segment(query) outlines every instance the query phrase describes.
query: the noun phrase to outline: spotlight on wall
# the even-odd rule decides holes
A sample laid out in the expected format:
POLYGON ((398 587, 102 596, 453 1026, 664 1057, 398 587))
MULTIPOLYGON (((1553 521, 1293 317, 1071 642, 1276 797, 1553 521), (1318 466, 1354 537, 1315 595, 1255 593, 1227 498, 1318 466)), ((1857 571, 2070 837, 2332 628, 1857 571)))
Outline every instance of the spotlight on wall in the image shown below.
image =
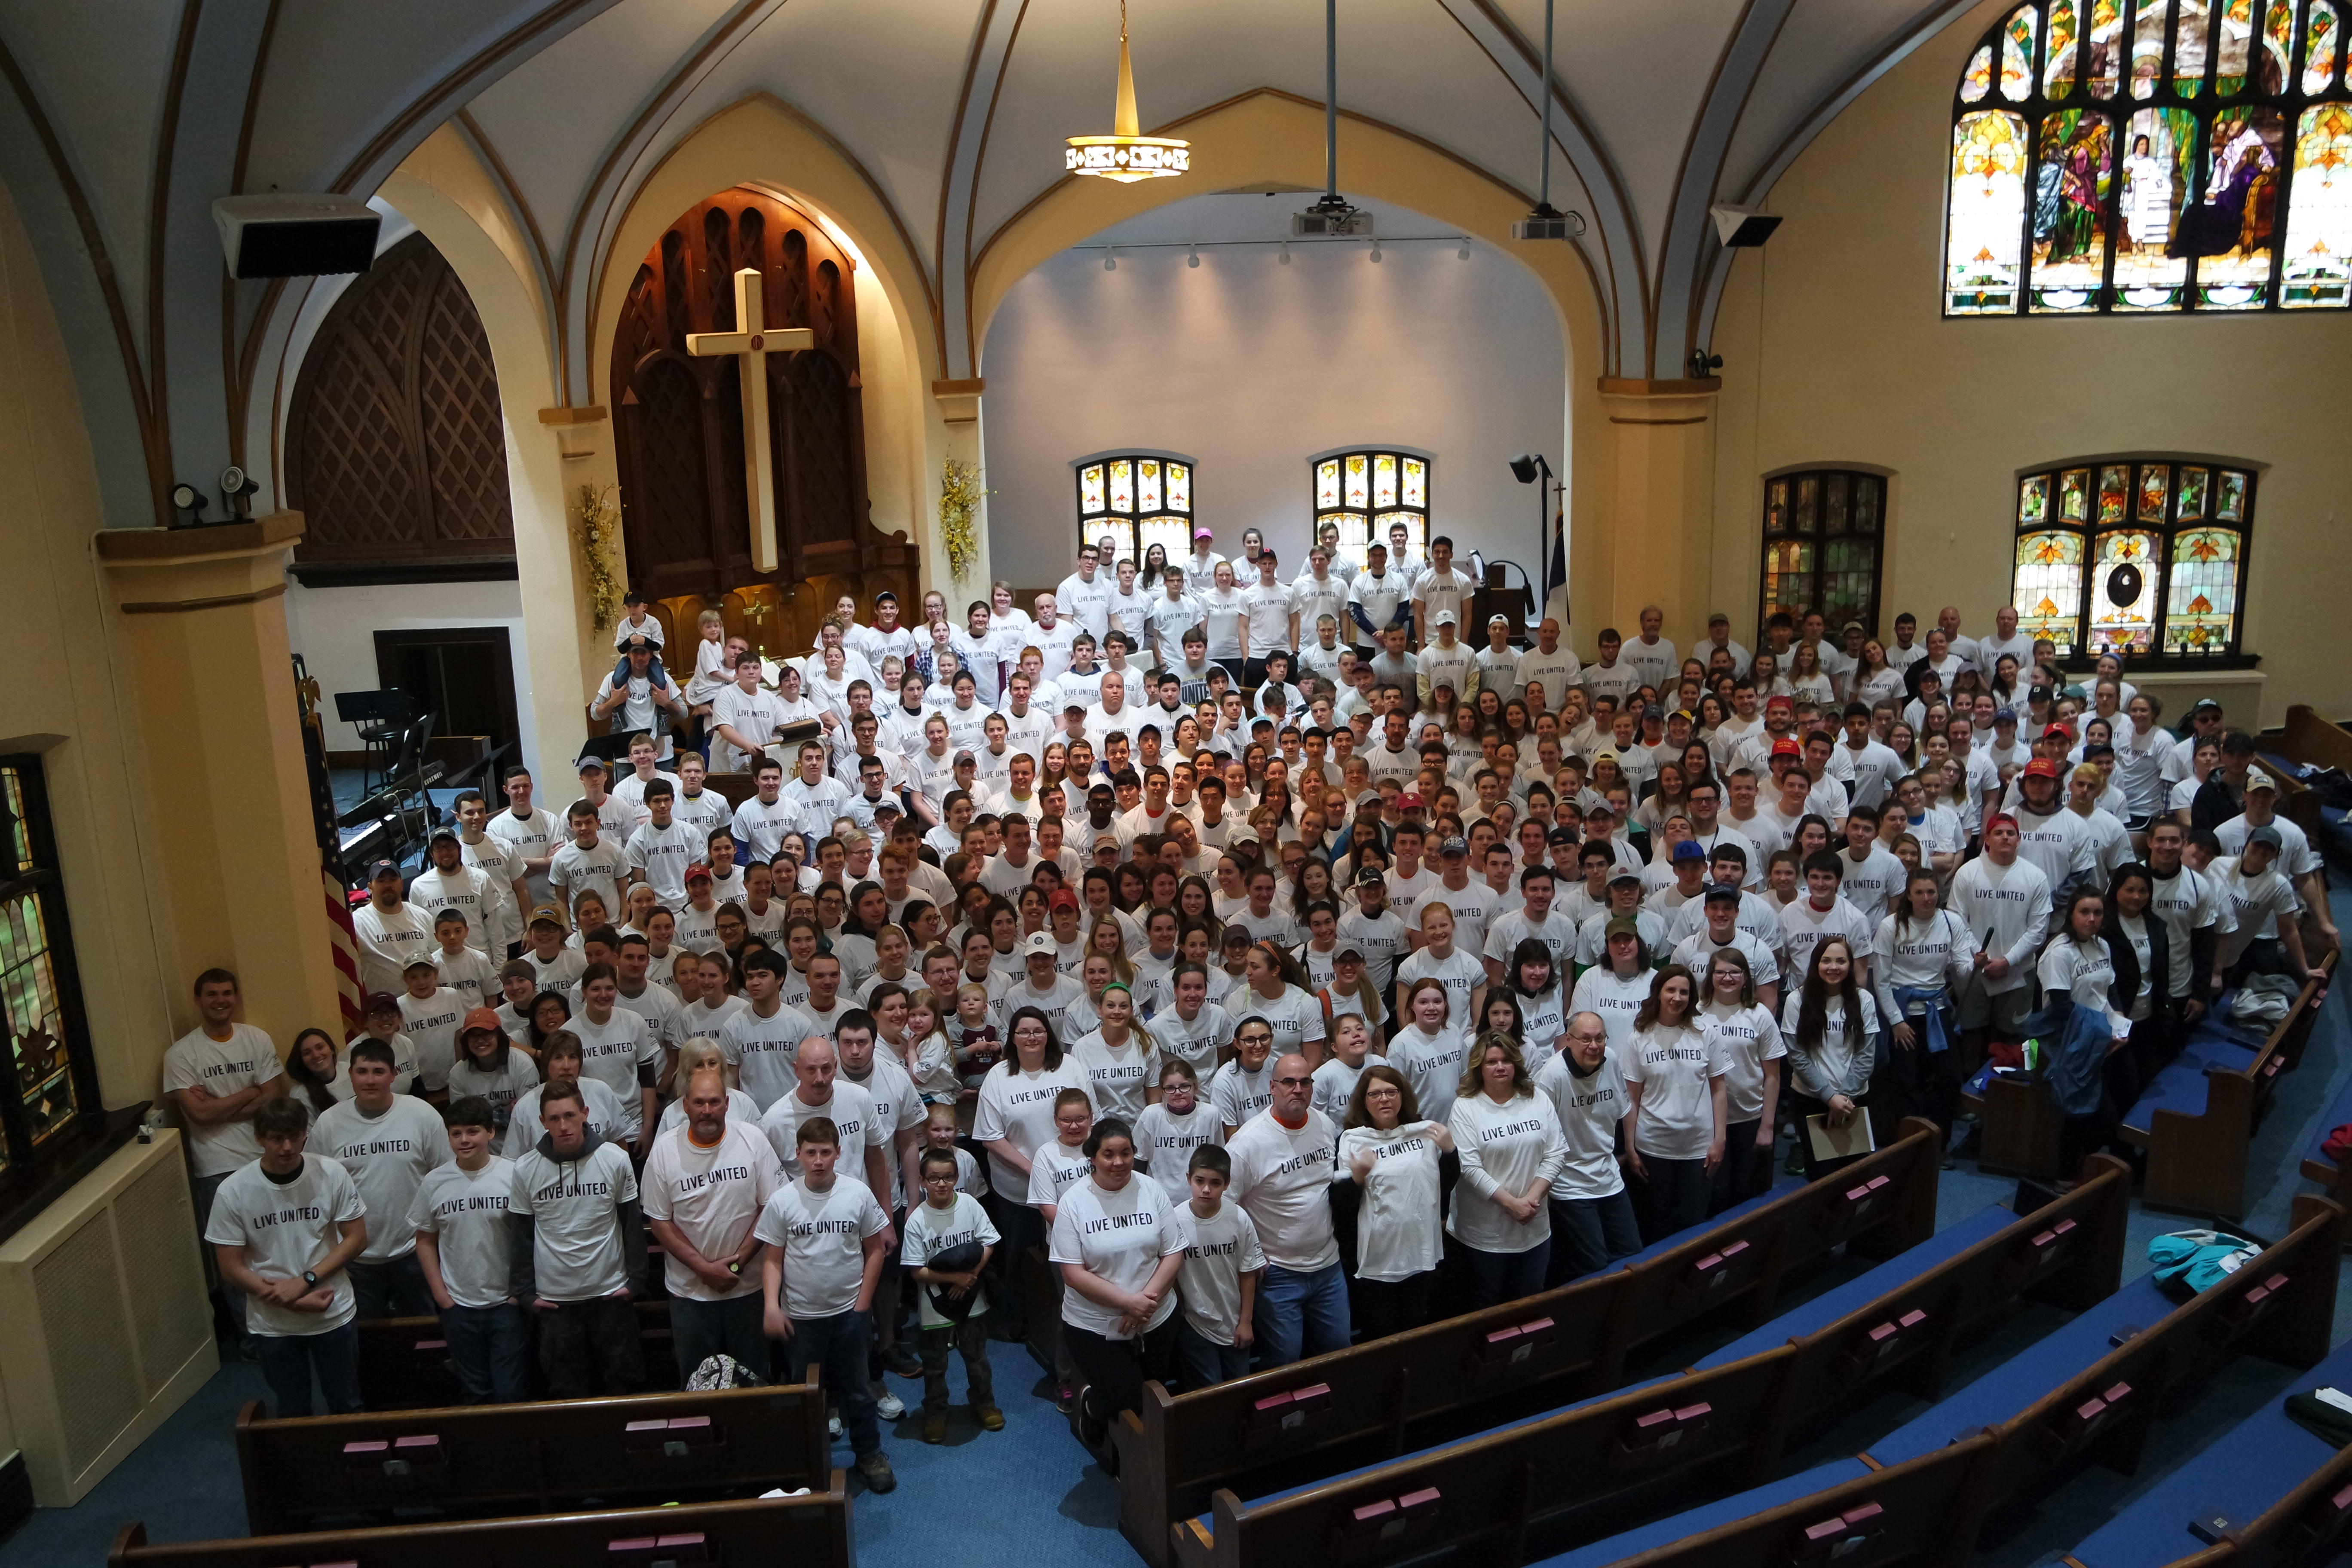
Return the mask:
POLYGON ((1517 482, 1524 484, 1534 482, 1538 476, 1540 460, 1533 454, 1523 454, 1509 460, 1509 466, 1517 482))
POLYGON ((1116 271, 1117 262, 1115 253, 1107 249, 1104 257, 1103 267, 1106 271, 1116 271))
POLYGON ((1471 258, 1471 247, 1466 236, 1462 236, 1460 239, 1459 247, 1457 251, 1457 259, 1466 261, 1471 258))
POLYGON ((1196 243, 1188 253, 1186 266, 1191 268, 1198 268, 1202 264, 1196 243))
POLYGON ((1753 208, 1717 204, 1709 209, 1717 228, 1720 243, 1727 247, 1758 247, 1763 246, 1782 221, 1781 216, 1763 215, 1753 208))
POLYGON ((1369 258, 1372 263, 1377 264, 1382 260, 1382 253, 1379 243, 1376 239, 1370 247, 1369 258))
POLYGON ((1280 244, 1277 259, 1280 265, 1289 265, 1291 261, 1291 254, 1286 240, 1280 244))

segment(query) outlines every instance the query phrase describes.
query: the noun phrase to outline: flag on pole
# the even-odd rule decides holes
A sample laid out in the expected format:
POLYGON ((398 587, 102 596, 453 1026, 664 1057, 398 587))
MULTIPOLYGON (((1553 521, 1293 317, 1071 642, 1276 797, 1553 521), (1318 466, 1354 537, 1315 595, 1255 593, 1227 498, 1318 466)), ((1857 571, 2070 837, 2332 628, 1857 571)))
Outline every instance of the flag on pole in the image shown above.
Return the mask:
POLYGON ((350 910, 350 893, 334 872, 322 866, 321 870, 324 896, 330 924, 331 958, 336 972, 338 997, 346 1032, 356 1032, 361 1026, 362 995, 360 984, 356 933, 350 910))

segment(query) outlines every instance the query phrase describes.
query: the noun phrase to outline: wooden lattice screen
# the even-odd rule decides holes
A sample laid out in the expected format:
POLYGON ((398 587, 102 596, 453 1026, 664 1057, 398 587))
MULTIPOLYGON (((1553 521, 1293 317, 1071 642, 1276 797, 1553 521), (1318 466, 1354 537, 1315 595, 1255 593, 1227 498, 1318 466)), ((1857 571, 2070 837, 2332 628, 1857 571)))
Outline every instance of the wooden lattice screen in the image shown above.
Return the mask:
POLYGON ((475 306, 446 261, 422 235, 411 235, 386 252, 337 300, 321 324, 299 374, 289 426, 287 469, 289 503, 305 513, 307 531, 296 555, 303 563, 511 558, 513 539, 503 419, 489 346, 475 306))

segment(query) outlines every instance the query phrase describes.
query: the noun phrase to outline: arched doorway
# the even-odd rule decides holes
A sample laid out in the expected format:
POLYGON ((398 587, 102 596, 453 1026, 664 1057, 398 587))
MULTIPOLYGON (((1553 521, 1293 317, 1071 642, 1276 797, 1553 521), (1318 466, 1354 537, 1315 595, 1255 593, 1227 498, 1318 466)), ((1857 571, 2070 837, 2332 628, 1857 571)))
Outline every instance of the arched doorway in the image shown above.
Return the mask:
POLYGON ((656 602, 674 634, 691 638, 695 615, 711 605, 764 652, 810 647, 817 621, 845 592, 864 604, 887 587, 908 601, 918 595, 918 550, 901 535, 883 536, 868 521, 855 275, 858 260, 806 210, 765 192, 738 185, 695 205, 660 233, 640 264, 616 325, 610 373, 629 580, 656 602), (747 267, 761 272, 764 320, 771 327, 812 329, 814 349, 765 359, 780 565, 761 574, 751 561, 738 361, 688 353, 688 334, 736 329, 733 273, 747 267))

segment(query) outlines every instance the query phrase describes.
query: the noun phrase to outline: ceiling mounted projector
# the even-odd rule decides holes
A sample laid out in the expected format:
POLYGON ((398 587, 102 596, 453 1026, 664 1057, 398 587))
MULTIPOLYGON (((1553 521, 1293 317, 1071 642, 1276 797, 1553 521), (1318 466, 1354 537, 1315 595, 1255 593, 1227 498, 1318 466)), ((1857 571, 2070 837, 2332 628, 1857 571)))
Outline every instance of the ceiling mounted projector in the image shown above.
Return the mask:
POLYGON ((1290 219, 1290 234, 1297 237, 1368 237, 1374 233, 1373 214, 1355 207, 1335 195, 1328 195, 1304 211, 1293 214, 1290 219))
POLYGON ((1717 228, 1721 244, 1727 247, 1760 247, 1783 220, 1780 216, 1764 215, 1753 208, 1719 205, 1709 208, 1717 228))
POLYGON ((1511 228, 1512 238, 1522 241, 1541 240, 1567 241, 1581 236, 1587 227, 1583 216, 1574 211, 1562 212, 1553 208, 1548 203, 1538 205, 1526 218, 1513 222, 1511 228))
POLYGON ((242 279, 360 273, 369 270, 376 249, 382 217, 362 200, 337 194, 271 194, 218 198, 212 206, 231 276, 242 279))

